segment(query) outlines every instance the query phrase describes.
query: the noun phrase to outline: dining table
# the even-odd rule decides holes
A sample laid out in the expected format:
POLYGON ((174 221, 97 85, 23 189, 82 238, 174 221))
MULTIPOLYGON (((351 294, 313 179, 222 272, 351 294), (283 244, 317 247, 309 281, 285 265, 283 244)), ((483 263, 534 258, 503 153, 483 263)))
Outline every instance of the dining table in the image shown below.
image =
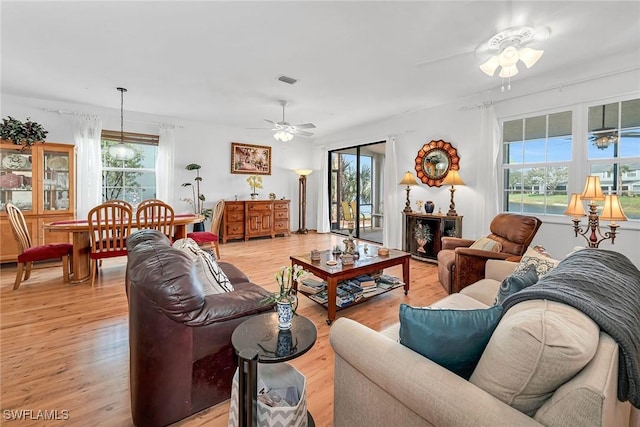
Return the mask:
MULTIPOLYGON (((72 234, 73 251, 72 254, 72 272, 71 283, 77 283, 85 281, 90 278, 90 255, 91 249, 89 223, 87 218, 83 219, 63 220, 49 223, 43 225, 43 230, 51 232, 66 232, 72 234)), ((176 214, 174 218, 174 236, 175 240, 186 237, 187 233, 186 228, 187 225, 201 222, 205 219, 203 215, 191 214, 176 214)), ((132 229, 136 228, 135 223, 132 223, 132 229)))

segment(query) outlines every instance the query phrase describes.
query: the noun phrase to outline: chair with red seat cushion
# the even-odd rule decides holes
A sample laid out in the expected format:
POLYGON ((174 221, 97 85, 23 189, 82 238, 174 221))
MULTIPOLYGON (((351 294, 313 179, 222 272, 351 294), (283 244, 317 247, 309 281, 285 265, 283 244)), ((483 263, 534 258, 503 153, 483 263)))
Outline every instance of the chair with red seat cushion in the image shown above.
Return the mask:
POLYGON ((98 261, 107 258, 127 256, 126 241, 131 232, 131 228, 133 213, 130 207, 116 201, 108 201, 95 207, 89 211, 88 218, 91 246, 91 283, 92 287, 94 284, 98 261))
POLYGON ((193 239, 200 247, 214 246, 216 257, 220 259, 219 240, 219 230, 224 210, 224 200, 219 200, 216 204, 213 210, 211 227, 210 231, 194 232, 188 233, 186 237, 193 239))
POLYGON ((20 247, 20 253, 17 259, 18 264, 16 277, 13 289, 16 290, 19 288, 21 281, 29 279, 33 262, 55 259, 61 259, 63 264, 63 280, 66 284, 69 280, 70 265, 69 260, 73 249, 73 245, 69 243, 42 245, 44 246, 32 246, 32 243, 25 219, 20 209, 11 203, 7 203, 5 207, 9 218, 13 233, 20 247), (24 279, 22 279, 22 274, 24 270, 24 279))

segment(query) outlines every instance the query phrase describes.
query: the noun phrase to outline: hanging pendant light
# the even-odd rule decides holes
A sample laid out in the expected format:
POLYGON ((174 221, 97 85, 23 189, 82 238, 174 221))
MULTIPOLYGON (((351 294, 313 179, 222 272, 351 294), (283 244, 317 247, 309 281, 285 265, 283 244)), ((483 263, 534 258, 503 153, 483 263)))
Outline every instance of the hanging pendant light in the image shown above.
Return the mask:
POLYGON ((117 160, 124 160, 122 161, 132 160, 136 154, 135 150, 124 142, 123 117, 123 94, 128 90, 119 86, 117 89, 121 94, 121 112, 120 143, 110 146, 108 152, 111 157, 117 160))

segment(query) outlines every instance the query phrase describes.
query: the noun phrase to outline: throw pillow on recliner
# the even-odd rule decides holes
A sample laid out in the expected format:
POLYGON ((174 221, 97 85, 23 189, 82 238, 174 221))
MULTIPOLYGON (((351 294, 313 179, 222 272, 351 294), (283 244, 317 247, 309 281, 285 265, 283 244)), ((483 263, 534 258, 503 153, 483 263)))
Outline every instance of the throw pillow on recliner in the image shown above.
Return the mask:
POLYGON ((173 244, 173 247, 184 252, 193 260, 195 270, 198 278, 203 288, 204 295, 217 294, 226 292, 230 292, 234 290, 233 286, 228 278, 213 258, 210 253, 200 248, 196 242, 192 238, 177 239, 173 244))

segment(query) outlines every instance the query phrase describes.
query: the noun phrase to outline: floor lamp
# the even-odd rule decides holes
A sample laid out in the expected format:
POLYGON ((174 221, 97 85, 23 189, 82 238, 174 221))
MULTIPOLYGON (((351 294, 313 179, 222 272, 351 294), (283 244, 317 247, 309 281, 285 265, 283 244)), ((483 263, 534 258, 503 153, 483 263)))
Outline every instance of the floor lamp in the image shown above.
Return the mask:
POLYGON ((298 169, 294 171, 299 175, 299 217, 298 215, 299 223, 299 227, 297 231, 298 234, 307 234, 308 232, 306 225, 306 187, 307 175, 311 174, 313 170, 307 169, 298 169))

